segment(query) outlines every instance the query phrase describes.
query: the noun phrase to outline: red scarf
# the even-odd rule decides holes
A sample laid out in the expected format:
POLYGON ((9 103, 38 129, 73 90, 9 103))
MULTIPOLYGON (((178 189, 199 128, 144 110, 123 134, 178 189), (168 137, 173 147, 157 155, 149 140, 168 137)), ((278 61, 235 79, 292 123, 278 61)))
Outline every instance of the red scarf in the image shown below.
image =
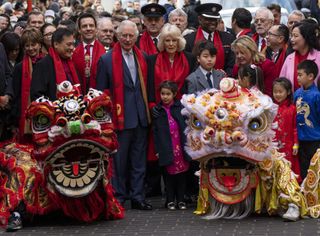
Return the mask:
MULTIPOLYGON (((217 51, 215 69, 224 69, 224 51, 221 39, 218 31, 216 31, 215 30, 213 40, 215 48, 216 46, 217 51)), ((196 36, 194 43, 197 43, 198 41, 205 40, 202 30, 202 29, 199 25, 196 36)))
MULTIPOLYGON (((189 69, 189 64, 186 57, 183 52, 177 52, 175 55, 173 64, 172 68, 170 62, 168 53, 164 51, 158 54, 156 59, 154 75, 155 87, 157 89, 161 82, 166 80, 170 80, 176 82, 178 85, 178 90, 177 99, 181 99, 181 90, 184 84, 185 80, 189 73, 190 67, 189 69)), ((160 93, 156 92, 156 103, 160 102, 160 93)))
POLYGON ((299 63, 307 59, 309 53, 307 53, 304 55, 299 54, 299 52, 297 51, 295 51, 294 66, 294 83, 293 88, 294 86, 294 91, 295 91, 300 87, 297 79, 297 68, 299 63))
MULTIPOLYGON (((74 52, 72 58, 73 63, 74 61, 74 65, 78 72, 80 77, 82 90, 83 94, 86 94, 87 90, 86 86, 87 86, 85 74, 85 64, 84 51, 84 47, 83 43, 80 43, 76 48, 74 52)), ((89 87, 92 88, 96 88, 96 83, 97 65, 100 58, 105 52, 105 48, 104 47, 99 41, 95 40, 92 52, 92 59, 90 71, 89 87)))
MULTIPOLYGON (((56 51, 51 47, 49 49, 49 54, 53 60, 55 72, 56 74, 56 83, 57 85, 64 81, 68 80, 64 69, 63 64, 60 57, 56 51)), ((70 82, 74 85, 79 83, 78 77, 72 61, 71 59, 66 60, 66 61, 69 67, 71 74, 72 77, 70 82)))
POLYGON ((251 29, 243 29, 238 36, 239 37, 245 35, 246 35, 251 32, 251 29))
MULTIPOLYGON (((113 122, 116 129, 120 130, 124 130, 124 98, 123 67, 122 52, 121 48, 120 43, 116 43, 113 48, 112 55, 112 69, 113 97, 113 101, 117 109, 113 109, 113 122)), ((150 116, 148 108, 148 104, 146 95, 147 77, 147 65, 142 53, 135 45, 133 48, 133 52, 135 56, 136 60, 138 64, 138 68, 137 68, 139 75, 139 79, 141 87, 141 90, 145 103, 148 119, 150 122, 150 116)))
POLYGON ((275 63, 275 69, 277 78, 280 75, 281 69, 283 65, 286 58, 286 53, 288 46, 289 45, 285 44, 282 49, 281 52, 278 57, 275 63))
POLYGON ((143 51, 148 55, 157 54, 158 52, 157 48, 154 43, 151 37, 147 31, 146 31, 141 35, 139 43, 139 49, 143 51))
POLYGON ((22 62, 22 68, 21 89, 21 106, 20 110, 19 129, 19 140, 22 140, 24 135, 27 131, 26 122, 26 112, 27 108, 30 103, 30 90, 32 75, 32 62, 30 57, 31 56, 25 55, 22 62))
MULTIPOLYGON (((258 33, 254 33, 251 38, 256 42, 257 46, 259 46, 259 34, 258 33)), ((260 52, 265 53, 267 46, 265 46, 265 47, 260 49, 260 52)))

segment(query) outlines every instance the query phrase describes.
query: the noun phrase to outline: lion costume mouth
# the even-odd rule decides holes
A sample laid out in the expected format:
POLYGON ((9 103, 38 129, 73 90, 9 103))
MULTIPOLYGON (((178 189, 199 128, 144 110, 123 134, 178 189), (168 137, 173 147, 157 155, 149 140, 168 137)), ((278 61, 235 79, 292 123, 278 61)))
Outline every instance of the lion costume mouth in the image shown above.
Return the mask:
POLYGON ((223 155, 219 155, 215 156, 212 156, 202 163, 201 174, 201 183, 206 186, 211 194, 220 202, 227 204, 234 204, 242 201, 250 195, 252 189, 257 186, 258 182, 256 163, 243 157, 236 155, 232 156, 232 155, 221 156, 223 155))
POLYGON ((105 147, 96 142, 83 139, 77 139, 65 143, 61 146, 46 159, 45 166, 49 173, 48 176, 48 180, 50 185, 63 195, 73 197, 81 197, 87 195, 93 191, 104 173, 103 168, 103 163, 106 159, 106 154, 108 151, 105 147))

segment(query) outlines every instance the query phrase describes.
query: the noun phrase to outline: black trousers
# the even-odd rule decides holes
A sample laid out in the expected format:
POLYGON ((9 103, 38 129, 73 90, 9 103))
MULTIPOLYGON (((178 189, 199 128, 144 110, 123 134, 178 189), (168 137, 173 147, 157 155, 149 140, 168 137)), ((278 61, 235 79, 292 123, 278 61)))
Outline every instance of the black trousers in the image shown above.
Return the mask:
POLYGON ((307 175, 307 171, 309 167, 311 159, 316 152, 319 147, 320 149, 320 141, 299 141, 299 153, 298 151, 299 158, 300 170, 301 174, 301 178, 304 179, 307 175))
POLYGON ((164 177, 165 185, 166 189, 167 203, 177 201, 177 203, 182 202, 184 202, 184 197, 186 186, 186 172, 184 172, 177 174, 172 175, 170 174, 165 170, 164 173, 164 177))

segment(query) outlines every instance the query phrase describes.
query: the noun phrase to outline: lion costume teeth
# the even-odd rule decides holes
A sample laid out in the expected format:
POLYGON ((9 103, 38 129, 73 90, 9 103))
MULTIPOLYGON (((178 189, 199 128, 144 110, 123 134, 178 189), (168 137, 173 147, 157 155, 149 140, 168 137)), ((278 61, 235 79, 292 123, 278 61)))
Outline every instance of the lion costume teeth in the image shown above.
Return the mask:
POLYGON ((284 158, 284 154, 277 152, 277 147, 274 138, 275 134, 274 129, 278 126, 273 121, 277 113, 278 106, 272 102, 271 98, 256 89, 249 90, 240 88, 235 80, 231 78, 224 78, 220 84, 221 91, 213 89, 196 94, 184 95, 181 101, 185 108, 181 111, 187 118, 188 127, 185 131, 187 138, 186 150, 193 159, 200 162, 200 188, 196 214, 203 215, 205 219, 216 219, 220 218, 231 219, 240 219, 247 216, 255 210, 259 214, 264 206, 269 214, 273 214, 287 210, 285 214, 281 214, 285 219, 296 220, 299 216, 304 216, 308 214, 313 217, 320 217, 318 194, 319 187, 320 151, 316 153, 311 162, 311 168, 303 185, 303 192, 296 181, 296 177, 290 168, 291 164, 284 158))

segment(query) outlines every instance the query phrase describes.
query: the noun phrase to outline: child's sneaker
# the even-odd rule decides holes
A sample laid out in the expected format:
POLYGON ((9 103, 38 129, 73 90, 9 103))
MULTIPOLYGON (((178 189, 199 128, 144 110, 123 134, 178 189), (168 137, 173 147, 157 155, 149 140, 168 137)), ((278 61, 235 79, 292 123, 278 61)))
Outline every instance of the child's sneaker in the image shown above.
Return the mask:
POLYGON ((8 232, 16 231, 17 230, 22 229, 22 222, 20 214, 17 212, 13 212, 10 217, 8 221, 8 224, 6 230, 8 232))
POLYGON ((185 202, 179 202, 178 204, 178 208, 181 210, 186 210, 187 209, 186 204, 185 202))
POLYGON ((167 208, 170 210, 176 210, 176 207, 174 202, 170 202, 167 204, 167 208))

